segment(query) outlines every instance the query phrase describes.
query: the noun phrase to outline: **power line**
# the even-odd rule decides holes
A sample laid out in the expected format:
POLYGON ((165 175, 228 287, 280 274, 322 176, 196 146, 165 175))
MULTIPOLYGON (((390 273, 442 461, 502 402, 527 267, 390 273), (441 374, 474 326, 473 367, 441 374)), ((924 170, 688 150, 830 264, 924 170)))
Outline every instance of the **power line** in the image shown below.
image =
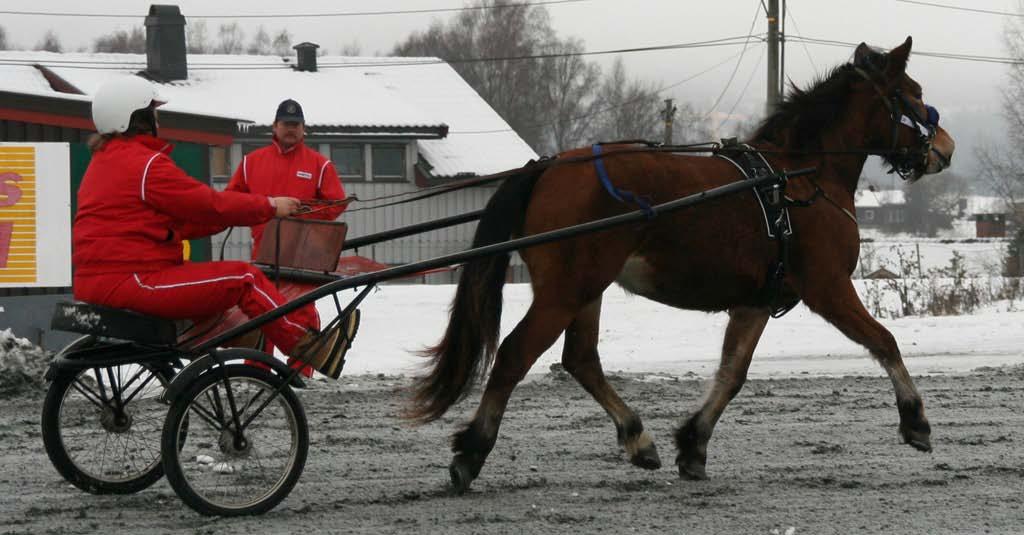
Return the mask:
MULTIPOLYGON (((798 33, 802 33, 799 29, 797 22, 794 17, 792 11, 787 3, 785 7, 786 15, 789 20, 792 20, 794 27, 798 33)), ((816 66, 810 53, 806 43, 801 43, 811 65, 817 76, 819 71, 816 66)), ((789 36, 786 35, 787 41, 789 36)))
MULTIPOLYGON (((381 11, 345 12, 305 13, 263 14, 207 15, 186 15, 185 18, 225 19, 300 18, 345 17, 419 14, 473 11, 510 8, 588 2, 592 0, 547 0, 543 1, 475 6, 468 6, 456 8, 441 8, 381 11)), ((32 16, 50 16, 96 18, 140 18, 140 14, 91 13, 55 12, 23 11, 3 10, 0 14, 9 15, 32 16)))
MULTIPOLYGON (((363 61, 336 63, 319 63, 317 69, 358 68, 429 65, 440 64, 459 64, 483 62, 514 61, 530 60, 643 52, 739 45, 745 43, 739 39, 748 39, 760 36, 750 35, 695 42, 583 52, 469 58, 435 59, 419 60, 363 61)), ((15 65, 30 66, 38 64, 64 68, 121 70, 143 66, 147 62, 143 60, 131 61, 66 60, 44 60, 11 58, 7 59, 0 56, 0 65, 15 65)), ((198 64, 188 68, 195 71, 208 70, 269 70, 292 69, 292 64, 283 62, 265 63, 225 63, 198 64)))
MULTIPOLYGON (((1020 65, 1024 64, 1024 59, 1008 57, 992 56, 969 54, 962 54, 942 52, 936 52, 913 50, 912 55, 972 62, 1005 64, 1014 65, 1020 65)), ((808 37, 797 35, 790 35, 787 40, 811 44, 847 48, 858 46, 858 43, 808 37)))
POLYGON ((743 98, 760 66, 765 54, 766 48, 762 48, 758 58, 757 62, 752 70, 750 75, 740 94, 735 101, 733 105, 730 109, 725 119, 718 127, 719 131, 732 119, 734 110, 735 110, 739 103, 743 98))
POLYGON ((893 0, 902 3, 925 6, 961 11, 1016 17, 1024 17, 1024 14, 1018 13, 991 10, 972 8, 970 8, 959 6, 912 0, 893 0))
MULTIPOLYGON (((659 94, 679 86, 703 75, 731 61, 743 52, 738 52, 707 68, 691 75, 681 80, 655 90, 654 93, 659 94)), ((567 120, 574 121, 591 117, 612 111, 629 105, 646 97, 640 96, 615 106, 605 108, 583 115, 570 118, 567 120)), ((449 131, 449 135, 456 134, 485 134, 514 132, 515 130, 511 128, 503 129, 471 131, 449 131)), ((541 128, 553 125, 555 122, 538 124, 521 127, 521 129, 532 129, 541 128)))
MULTIPOLYGON (((749 42, 749 36, 744 42, 744 46, 729 78, 722 90, 710 108, 708 112, 704 117, 705 120, 716 110, 718 105, 721 101, 733 81, 736 74, 741 63, 749 42)), ((752 32, 764 2, 759 3, 761 4, 755 6, 755 13, 748 31, 748 36, 752 32)), ((767 10, 764 11, 767 15, 767 10)))

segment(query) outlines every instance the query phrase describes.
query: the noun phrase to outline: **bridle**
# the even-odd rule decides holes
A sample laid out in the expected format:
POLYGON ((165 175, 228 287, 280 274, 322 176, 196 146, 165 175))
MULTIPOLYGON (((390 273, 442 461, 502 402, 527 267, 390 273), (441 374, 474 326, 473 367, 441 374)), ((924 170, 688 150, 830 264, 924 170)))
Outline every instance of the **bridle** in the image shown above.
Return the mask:
POLYGON ((936 108, 925 104, 926 116, 922 118, 898 87, 893 95, 888 95, 868 72, 858 66, 854 66, 855 71, 870 83, 888 110, 892 121, 891 135, 892 143, 891 148, 875 153, 886 158, 892 166, 890 173, 895 172, 905 180, 910 179, 918 168, 927 166, 929 154, 935 154, 946 168, 950 160, 933 146, 939 122, 939 114, 936 108), (900 127, 907 127, 913 130, 917 136, 917 143, 915 147, 898 147, 899 131, 900 127))

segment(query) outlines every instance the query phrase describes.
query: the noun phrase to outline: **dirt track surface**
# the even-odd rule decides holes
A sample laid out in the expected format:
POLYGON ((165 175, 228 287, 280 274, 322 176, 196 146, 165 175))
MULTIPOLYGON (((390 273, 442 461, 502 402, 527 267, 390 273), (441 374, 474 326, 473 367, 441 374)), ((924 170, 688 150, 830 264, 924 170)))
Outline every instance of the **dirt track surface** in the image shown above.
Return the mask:
POLYGON ((615 444, 615 429, 596 403, 572 380, 555 372, 521 385, 513 397, 497 444, 472 491, 464 496, 449 496, 447 436, 475 409, 475 395, 438 423, 412 428, 398 418, 406 379, 391 377, 343 377, 339 383, 318 382, 301 394, 309 417, 312 443, 305 471, 293 493, 276 509, 261 517, 224 519, 200 517, 182 504, 164 480, 134 496, 91 496, 62 481, 43 452, 38 424, 42 395, 25 395, 5 401, 0 409, 0 533, 187 533, 191 534, 316 533, 778 533, 1024 533, 1024 367, 1012 369, 983 370, 967 375, 916 378, 933 428, 934 453, 922 454, 899 442, 893 392, 887 379, 857 377, 751 380, 723 416, 709 447, 708 482, 681 481, 675 472, 671 432, 697 404, 704 387, 700 380, 652 376, 617 376, 612 383, 645 420, 666 466, 652 473, 629 465, 615 444))

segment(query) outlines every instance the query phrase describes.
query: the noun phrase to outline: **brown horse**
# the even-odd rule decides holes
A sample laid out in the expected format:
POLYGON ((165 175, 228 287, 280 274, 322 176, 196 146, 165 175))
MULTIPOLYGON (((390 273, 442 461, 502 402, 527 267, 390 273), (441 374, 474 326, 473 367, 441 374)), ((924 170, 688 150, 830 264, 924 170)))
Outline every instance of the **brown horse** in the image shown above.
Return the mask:
MULTIPOLYGON (((424 422, 438 418, 467 394, 470 386, 492 368, 478 410, 468 425, 453 436, 450 474, 456 492, 466 492, 493 447, 510 394, 538 358, 564 332, 563 366, 609 414, 631 463, 650 470, 661 467, 656 447, 637 414, 621 400, 602 372, 597 348, 602 292, 615 281, 631 292, 677 308, 729 312, 720 364, 703 405, 675 432, 680 477, 705 479, 706 449, 715 425, 726 406, 743 385, 754 350, 778 298, 798 299, 872 353, 889 375, 895 388, 902 440, 920 450, 930 451, 930 430, 921 399, 905 366, 893 335, 867 313, 850 280, 860 250, 853 198, 867 155, 880 155, 911 181, 949 166, 954 141, 938 125, 937 111, 924 105, 920 86, 904 72, 912 45, 909 39, 886 55, 861 44, 852 63, 839 66, 807 90, 794 90, 748 142, 763 153, 775 170, 817 167, 815 176, 793 179, 786 190, 791 198, 817 201, 790 210, 793 233, 784 277, 776 290, 768 291, 781 250, 767 234, 763 215, 753 193, 735 194, 642 222, 522 250, 532 283, 533 300, 527 314, 496 349, 508 255, 470 261, 461 275, 444 339, 428 351, 433 367, 416 382, 410 416, 424 422)), ((593 162, 576 161, 524 173, 504 182, 490 201, 476 232, 474 247, 622 214, 637 207, 614 200, 600 185, 593 162)), ((723 158, 655 152, 617 151, 629 146, 606 146, 604 162, 614 185, 662 203, 742 179, 735 166, 723 158)), ((572 158, 590 153, 574 150, 562 156, 572 158)))

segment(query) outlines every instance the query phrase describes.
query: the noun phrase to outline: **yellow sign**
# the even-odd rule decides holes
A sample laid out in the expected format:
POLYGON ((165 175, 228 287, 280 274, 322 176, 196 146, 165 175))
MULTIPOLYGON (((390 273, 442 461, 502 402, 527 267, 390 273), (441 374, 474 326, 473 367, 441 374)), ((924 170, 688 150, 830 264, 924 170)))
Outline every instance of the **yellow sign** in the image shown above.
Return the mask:
POLYGON ((37 197, 36 178, 36 148, 31 146, 0 146, 0 283, 37 283, 37 235, 36 212, 37 197))

